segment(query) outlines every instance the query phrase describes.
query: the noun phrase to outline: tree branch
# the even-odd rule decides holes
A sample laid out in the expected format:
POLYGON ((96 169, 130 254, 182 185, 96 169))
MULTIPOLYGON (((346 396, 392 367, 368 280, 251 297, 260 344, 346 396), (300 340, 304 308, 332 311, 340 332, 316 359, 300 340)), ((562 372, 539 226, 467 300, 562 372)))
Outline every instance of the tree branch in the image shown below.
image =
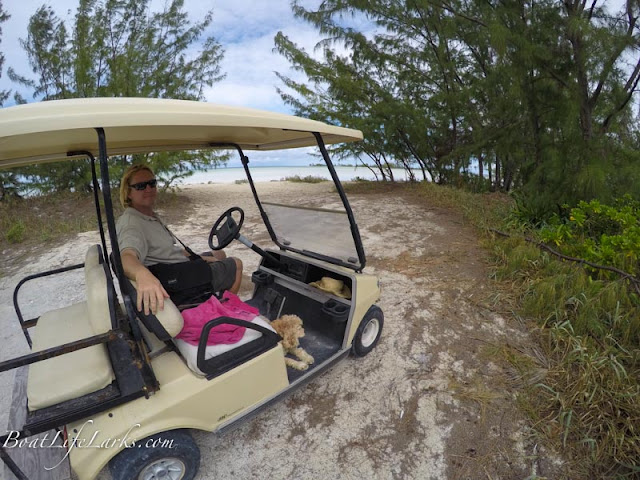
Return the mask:
MULTIPOLYGON (((622 54, 627 46, 626 42, 621 41, 619 47, 615 49, 603 67, 597 86, 593 94, 589 100, 591 107, 595 105, 605 83, 615 63, 622 54)), ((636 25, 637 17, 632 17, 630 12, 629 15, 629 22, 625 38, 633 38, 633 31, 636 25)))
POLYGON ((440 3, 433 2, 434 6, 441 8, 458 17, 459 17, 486 28, 489 26, 480 20, 466 15, 462 13, 460 13, 459 9, 453 7, 445 3, 440 3))
POLYGON ((632 74, 627 82, 624 87, 627 92, 627 94, 623 101, 612 110, 602 123, 602 124, 600 129, 602 133, 607 131, 612 120, 615 115, 624 109, 629 102, 633 96, 640 80, 640 60, 639 60, 632 74))

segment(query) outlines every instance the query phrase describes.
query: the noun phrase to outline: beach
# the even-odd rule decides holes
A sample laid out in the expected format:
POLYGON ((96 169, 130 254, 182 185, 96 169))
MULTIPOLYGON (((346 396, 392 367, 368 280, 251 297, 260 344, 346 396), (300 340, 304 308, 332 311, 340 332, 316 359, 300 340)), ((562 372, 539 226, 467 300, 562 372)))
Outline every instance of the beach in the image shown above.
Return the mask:
MULTIPOLYGON (((303 178, 308 176, 330 180, 331 176, 326 166, 251 166, 251 173, 254 183, 280 181, 290 177, 298 176, 303 178)), ((232 183, 245 181, 247 177, 243 167, 220 167, 219 168, 202 171, 197 171, 182 181, 184 185, 197 184, 220 183, 232 183)), ((371 169, 364 166, 338 166, 334 167, 339 179, 344 182, 360 179, 365 180, 372 180, 381 179, 380 173, 376 168, 371 169)), ((396 181, 407 181, 409 172, 400 168, 392 168, 392 172, 396 181)), ((423 179, 421 170, 414 169, 413 172, 417 179, 423 179)))

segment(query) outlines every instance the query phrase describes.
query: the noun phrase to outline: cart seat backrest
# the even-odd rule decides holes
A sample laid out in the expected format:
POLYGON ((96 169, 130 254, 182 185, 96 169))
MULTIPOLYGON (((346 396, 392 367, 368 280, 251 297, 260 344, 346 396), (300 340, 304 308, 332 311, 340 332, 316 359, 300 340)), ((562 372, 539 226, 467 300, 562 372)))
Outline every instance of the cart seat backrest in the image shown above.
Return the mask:
POLYGON ((93 330, 96 335, 109 331, 112 327, 111 318, 112 314, 109 299, 109 294, 112 290, 108 282, 108 272, 105 268, 103 256, 99 245, 92 245, 88 250, 85 259, 84 274, 85 272, 86 294, 87 304, 89 316, 89 321, 93 330))

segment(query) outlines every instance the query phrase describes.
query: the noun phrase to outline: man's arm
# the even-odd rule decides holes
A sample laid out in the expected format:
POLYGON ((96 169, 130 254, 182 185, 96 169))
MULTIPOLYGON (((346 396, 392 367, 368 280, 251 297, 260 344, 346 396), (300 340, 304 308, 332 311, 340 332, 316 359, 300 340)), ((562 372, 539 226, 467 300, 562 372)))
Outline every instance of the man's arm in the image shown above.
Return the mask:
POLYGON ((137 285, 137 310, 141 312, 144 306, 144 314, 149 314, 149 310, 154 314, 159 310, 163 310, 164 306, 164 299, 170 297, 160 282, 140 261, 134 249, 126 249, 121 252, 121 257, 125 275, 130 279, 135 281, 137 285))

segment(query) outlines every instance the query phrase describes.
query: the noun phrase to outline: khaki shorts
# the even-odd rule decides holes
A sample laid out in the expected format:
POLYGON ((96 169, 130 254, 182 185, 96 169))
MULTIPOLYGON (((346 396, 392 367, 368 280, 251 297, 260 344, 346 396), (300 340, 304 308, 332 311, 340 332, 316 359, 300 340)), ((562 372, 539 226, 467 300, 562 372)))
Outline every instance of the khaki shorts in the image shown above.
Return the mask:
POLYGON ((212 282, 214 291, 219 292, 223 290, 229 290, 234 284, 236 277, 236 264, 234 258, 226 258, 222 260, 214 262, 209 264, 212 272, 212 282))

